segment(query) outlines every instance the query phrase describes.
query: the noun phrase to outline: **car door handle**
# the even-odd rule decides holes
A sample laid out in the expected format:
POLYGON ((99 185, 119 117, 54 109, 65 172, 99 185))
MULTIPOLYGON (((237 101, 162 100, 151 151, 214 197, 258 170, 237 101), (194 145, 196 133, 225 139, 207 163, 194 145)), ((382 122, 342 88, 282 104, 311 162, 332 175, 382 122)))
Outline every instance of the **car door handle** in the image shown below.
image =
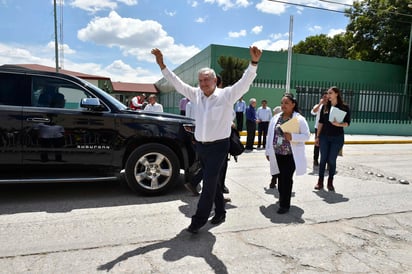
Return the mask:
POLYGON ((48 118, 41 118, 36 117, 32 118, 28 118, 25 120, 29 122, 42 123, 46 123, 50 122, 50 119, 48 118))

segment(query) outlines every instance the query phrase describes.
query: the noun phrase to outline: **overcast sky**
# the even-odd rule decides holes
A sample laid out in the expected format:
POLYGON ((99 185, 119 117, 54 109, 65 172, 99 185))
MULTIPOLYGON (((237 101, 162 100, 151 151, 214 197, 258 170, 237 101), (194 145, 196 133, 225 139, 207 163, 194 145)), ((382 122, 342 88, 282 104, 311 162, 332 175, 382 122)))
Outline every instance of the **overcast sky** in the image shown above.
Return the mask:
MULTIPOLYGON (((164 52, 166 64, 173 69, 211 44, 245 47, 255 44, 265 50, 287 49, 290 16, 294 19, 293 36, 293 45, 307 37, 319 34, 333 35, 345 31, 348 20, 341 11, 353 1, 341 0, 324 1, 304 0, 285 0, 288 4, 265 0, 173 0, 57 0, 58 40, 63 50, 59 50, 60 66, 66 69, 91 74, 109 77, 114 81, 146 83, 153 83, 162 77, 150 51, 153 47, 158 47, 164 52), (318 8, 309 8, 304 6, 313 6, 318 8)), ((54 21, 54 13, 53 0, 0 0, 0 64, 38 64, 55 67, 54 21)))

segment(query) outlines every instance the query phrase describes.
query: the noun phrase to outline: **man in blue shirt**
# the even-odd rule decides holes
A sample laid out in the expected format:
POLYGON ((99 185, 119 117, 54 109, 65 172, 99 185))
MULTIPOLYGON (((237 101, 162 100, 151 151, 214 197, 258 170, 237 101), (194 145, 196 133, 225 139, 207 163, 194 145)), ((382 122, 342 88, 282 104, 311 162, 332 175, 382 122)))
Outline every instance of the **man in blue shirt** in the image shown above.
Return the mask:
POLYGON ((251 152, 253 149, 256 127, 256 109, 255 111, 256 103, 256 99, 252 97, 249 101, 249 105, 246 109, 246 123, 247 137, 245 149, 245 152, 251 152))

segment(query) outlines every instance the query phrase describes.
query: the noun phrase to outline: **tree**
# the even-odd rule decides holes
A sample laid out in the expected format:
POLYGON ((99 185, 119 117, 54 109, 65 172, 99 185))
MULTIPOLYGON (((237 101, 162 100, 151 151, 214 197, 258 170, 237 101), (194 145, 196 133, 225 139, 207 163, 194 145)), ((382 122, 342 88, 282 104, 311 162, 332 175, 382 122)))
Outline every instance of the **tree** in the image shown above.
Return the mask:
POLYGON ((227 86, 232 85, 238 81, 242 76, 249 63, 249 61, 248 60, 230 56, 220 56, 217 61, 220 66, 222 69, 220 76, 222 77, 223 85, 223 86, 227 86))
POLYGON ((381 62, 402 65, 406 64, 408 50, 410 29, 412 21, 411 11, 408 7, 410 0, 364 0, 366 1, 354 2, 352 7, 346 11, 346 16, 350 18, 350 22, 346 29, 346 34, 351 38, 353 42, 352 46, 348 48, 348 58, 366 61, 381 62))
POLYGON ((303 40, 293 47, 293 52, 298 53, 330 57, 346 58, 348 53, 348 44, 349 38, 344 35, 346 34, 339 34, 332 37, 329 37, 324 34, 319 34, 321 35, 311 36, 306 38, 304 42, 303 40))

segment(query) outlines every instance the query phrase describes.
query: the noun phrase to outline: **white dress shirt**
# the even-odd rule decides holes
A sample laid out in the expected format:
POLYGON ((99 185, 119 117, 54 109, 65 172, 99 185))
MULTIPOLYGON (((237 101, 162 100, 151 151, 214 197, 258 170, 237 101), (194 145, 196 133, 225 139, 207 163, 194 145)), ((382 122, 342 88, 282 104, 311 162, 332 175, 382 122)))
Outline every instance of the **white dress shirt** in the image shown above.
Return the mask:
POLYGON ((145 111, 162 112, 163 112, 163 107, 162 105, 158 103, 154 103, 153 105, 151 104, 147 104, 145 108, 144 109, 145 111))
POLYGON ((216 88, 212 95, 208 97, 204 95, 203 91, 198 87, 193 87, 185 83, 166 67, 162 72, 163 75, 168 82, 172 84, 177 91, 189 99, 194 108, 194 114, 196 127, 195 130, 195 140, 202 142, 210 142, 226 138, 230 136, 233 113, 232 107, 235 102, 246 93, 256 76, 257 66, 250 65, 247 69, 240 80, 233 85, 223 88, 216 88))
POLYGON ((260 107, 258 109, 256 113, 257 120, 259 120, 263 122, 269 122, 271 120, 272 116, 272 111, 269 106, 268 108, 266 105, 266 108, 260 107))

